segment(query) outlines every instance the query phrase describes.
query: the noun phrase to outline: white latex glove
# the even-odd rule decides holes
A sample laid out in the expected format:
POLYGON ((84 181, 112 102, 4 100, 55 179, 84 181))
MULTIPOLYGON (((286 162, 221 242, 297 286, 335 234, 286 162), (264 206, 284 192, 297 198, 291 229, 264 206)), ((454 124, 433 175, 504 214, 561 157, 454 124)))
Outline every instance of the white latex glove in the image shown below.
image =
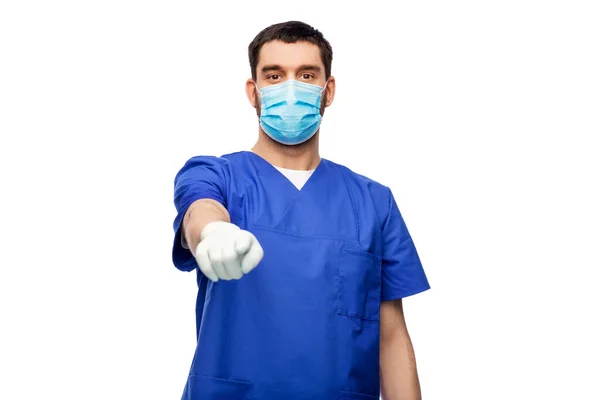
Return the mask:
POLYGON ((215 283, 220 279, 227 280, 237 280, 255 268, 263 257, 263 249, 254 235, 247 231, 243 230, 231 223, 218 221, 207 224, 201 232, 201 241, 195 250, 195 257, 201 272, 215 283))

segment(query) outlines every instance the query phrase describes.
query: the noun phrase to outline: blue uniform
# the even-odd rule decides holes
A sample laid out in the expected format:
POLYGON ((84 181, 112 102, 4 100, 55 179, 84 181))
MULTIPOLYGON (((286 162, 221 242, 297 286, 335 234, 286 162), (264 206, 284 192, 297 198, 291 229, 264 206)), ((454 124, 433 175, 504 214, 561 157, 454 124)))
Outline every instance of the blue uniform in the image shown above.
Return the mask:
POLYGON ((178 213, 174 222, 175 236, 173 251, 173 264, 182 271, 196 270, 199 290, 196 307, 197 329, 197 347, 182 400, 279 400, 379 399, 379 302, 411 296, 430 287, 414 245, 390 189, 324 158, 300 191, 275 168, 259 156, 250 152, 239 152, 219 157, 194 157, 185 164, 175 178, 175 205, 178 213), (239 280, 211 282, 200 272, 190 251, 182 247, 180 237, 182 219, 188 207, 200 198, 215 199, 227 209, 233 223, 255 235, 264 250, 264 257, 255 269, 239 280))

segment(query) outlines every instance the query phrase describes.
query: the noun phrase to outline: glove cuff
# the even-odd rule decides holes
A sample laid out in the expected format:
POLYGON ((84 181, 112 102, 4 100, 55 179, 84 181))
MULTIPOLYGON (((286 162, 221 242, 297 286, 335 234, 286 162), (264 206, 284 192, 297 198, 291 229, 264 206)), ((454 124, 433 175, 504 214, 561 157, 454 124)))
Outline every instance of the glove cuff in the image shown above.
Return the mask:
POLYGON ((240 228, 233 224, 228 222, 220 221, 215 221, 207 224, 203 229, 201 233, 201 241, 212 235, 216 233, 221 233, 232 232, 240 230, 240 228))

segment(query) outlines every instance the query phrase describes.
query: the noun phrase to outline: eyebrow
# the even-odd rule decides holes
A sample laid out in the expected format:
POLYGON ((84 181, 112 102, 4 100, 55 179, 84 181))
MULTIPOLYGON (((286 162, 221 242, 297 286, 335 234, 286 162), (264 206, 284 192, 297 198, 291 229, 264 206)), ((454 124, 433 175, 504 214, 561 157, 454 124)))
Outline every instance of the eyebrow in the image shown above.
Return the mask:
POLYGON ((262 74, 263 73, 271 71, 277 71, 282 70, 281 66, 277 65, 265 65, 261 70, 262 74))
MULTIPOLYGON (((305 71, 311 71, 320 72, 321 68, 317 65, 307 64, 303 65, 301 65, 298 69, 298 70, 305 71)), ((283 71, 283 69, 281 66, 272 64, 274 65, 266 65, 262 67, 261 72, 264 73, 272 71, 283 71)))
POLYGON ((320 72, 321 70, 321 68, 319 66, 315 65, 302 65, 299 69, 299 70, 304 71, 311 71, 320 72))

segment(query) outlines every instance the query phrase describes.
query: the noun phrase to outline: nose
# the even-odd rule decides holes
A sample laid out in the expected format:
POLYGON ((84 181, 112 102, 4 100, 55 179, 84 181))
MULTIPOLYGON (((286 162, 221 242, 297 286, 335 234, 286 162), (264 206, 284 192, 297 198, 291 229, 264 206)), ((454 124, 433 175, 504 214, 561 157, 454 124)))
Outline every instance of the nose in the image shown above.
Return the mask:
POLYGON ((294 90, 294 82, 290 82, 290 83, 287 88, 287 93, 286 100, 288 104, 293 104, 296 102, 296 98, 294 90))

